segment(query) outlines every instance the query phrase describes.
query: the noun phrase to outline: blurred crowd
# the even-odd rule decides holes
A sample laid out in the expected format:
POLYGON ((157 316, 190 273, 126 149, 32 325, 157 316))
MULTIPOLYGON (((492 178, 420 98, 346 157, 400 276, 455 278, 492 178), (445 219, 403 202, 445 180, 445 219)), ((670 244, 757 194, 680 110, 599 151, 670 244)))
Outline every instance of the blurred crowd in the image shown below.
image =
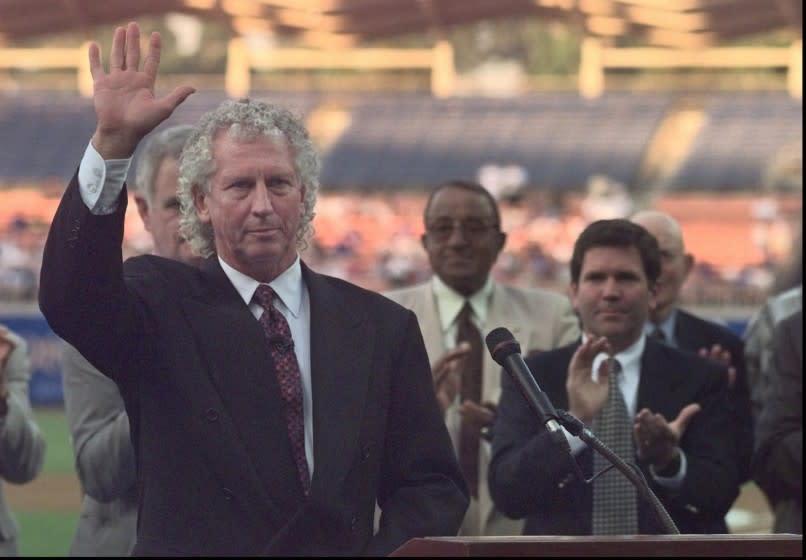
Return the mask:
MULTIPOLYGON (((380 291, 415 284, 431 275, 426 254, 421 245, 424 193, 357 193, 335 194, 322 193, 314 222, 315 235, 304 256, 307 262, 324 273, 346 279, 367 288, 380 291)), ((558 202, 545 194, 535 193, 529 197, 501 201, 503 228, 508 234, 507 244, 493 270, 496 279, 513 285, 563 291, 568 282, 567 267, 574 241, 587 223, 602 216, 591 211, 589 199, 565 199, 558 202)), ((763 301, 796 236, 794 224, 787 224, 782 217, 778 245, 783 248, 760 257, 748 239, 746 263, 715 263, 699 255, 682 295, 684 302, 691 305, 737 306, 757 306, 763 301)), ((49 224, 35 214, 21 211, 8 216, 6 223, 0 223, 0 302, 35 302, 41 257, 49 224)), ((124 250, 128 256, 150 252, 150 236, 135 217, 128 218, 124 250)), ((723 234, 717 221, 711 234, 717 243, 723 234)), ((754 232, 748 227, 748 237, 754 232)))

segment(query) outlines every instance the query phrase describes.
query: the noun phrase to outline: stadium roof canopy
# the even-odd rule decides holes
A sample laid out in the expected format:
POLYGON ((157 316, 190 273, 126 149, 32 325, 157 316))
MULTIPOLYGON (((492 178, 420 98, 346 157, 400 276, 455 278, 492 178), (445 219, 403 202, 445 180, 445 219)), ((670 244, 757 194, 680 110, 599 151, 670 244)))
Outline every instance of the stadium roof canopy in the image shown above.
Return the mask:
POLYGON ((370 40, 413 33, 431 33, 438 36, 444 28, 461 23, 503 17, 537 17, 562 21, 583 27, 589 35, 616 38, 630 36, 650 45, 686 48, 706 47, 757 33, 790 28, 800 35, 802 31, 802 0, 263 0, 3 0, 0 4, 0 44, 53 33, 87 30, 88 35, 94 26, 118 23, 145 15, 172 12, 195 14, 208 19, 224 21, 238 34, 266 31, 298 36, 301 42, 321 47, 354 45, 370 40))

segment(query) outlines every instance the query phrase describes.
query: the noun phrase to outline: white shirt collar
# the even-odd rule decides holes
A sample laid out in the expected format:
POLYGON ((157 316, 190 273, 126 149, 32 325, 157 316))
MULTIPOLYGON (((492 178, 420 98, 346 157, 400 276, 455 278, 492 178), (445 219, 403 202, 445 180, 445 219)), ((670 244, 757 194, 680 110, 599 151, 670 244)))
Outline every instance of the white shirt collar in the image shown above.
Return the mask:
MULTIPOLYGON (((665 335, 665 339, 669 344, 674 343, 675 339, 674 335, 678 310, 674 308, 666 320, 659 324, 657 326, 663 333, 665 335)), ((644 333, 648 335, 651 334, 656 327, 654 323, 650 321, 647 321, 644 326, 644 333)))
MULTIPOLYGON (((642 334, 634 344, 613 356, 620 364, 623 371, 636 371, 640 372, 640 362, 645 346, 645 336, 642 334)), ((598 379, 598 372, 601 362, 608 358, 607 354, 603 352, 597 355, 594 359, 591 376, 594 380, 598 379)), ((587 339, 587 335, 583 334, 583 341, 587 339)))
MULTIPOLYGON (((294 317, 298 317, 301 310, 303 288, 300 258, 298 254, 296 259, 290 267, 268 284, 274 290, 280 300, 294 317)), ((255 291, 261 283, 230 266, 218 256, 219 261, 224 272, 248 307, 252 300, 255 291)))
POLYGON ((479 325, 485 325, 490 299, 493 289, 492 277, 488 277, 482 288, 467 298, 457 292, 440 279, 437 275, 432 275, 432 290, 435 295, 441 327, 443 332, 447 331, 454 322, 464 305, 465 301, 469 302, 479 325))

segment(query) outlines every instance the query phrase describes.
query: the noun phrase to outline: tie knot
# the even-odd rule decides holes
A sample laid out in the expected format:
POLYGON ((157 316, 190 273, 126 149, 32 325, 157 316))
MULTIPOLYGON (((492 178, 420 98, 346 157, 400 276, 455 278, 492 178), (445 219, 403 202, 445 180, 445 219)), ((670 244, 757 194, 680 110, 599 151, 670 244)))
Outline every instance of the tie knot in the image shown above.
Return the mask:
POLYGON ((266 284, 260 284, 257 288, 254 294, 253 299, 266 310, 270 310, 273 302, 276 296, 276 294, 270 286, 266 284))
POLYGON ((663 330, 659 327, 655 326, 651 332, 649 336, 654 339, 660 342, 666 342, 666 336, 663 330))
POLYGON ((471 305, 469 301, 465 301, 465 302, 457 317, 458 317, 458 323, 468 323, 472 322, 473 310, 471 305))

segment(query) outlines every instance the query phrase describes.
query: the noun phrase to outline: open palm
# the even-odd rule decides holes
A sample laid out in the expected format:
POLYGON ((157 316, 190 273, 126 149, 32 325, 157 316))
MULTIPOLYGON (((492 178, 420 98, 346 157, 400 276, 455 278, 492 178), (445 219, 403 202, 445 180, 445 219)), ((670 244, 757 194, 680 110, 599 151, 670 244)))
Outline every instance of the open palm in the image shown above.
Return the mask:
POLYGON ((157 33, 152 33, 149 42, 148 52, 140 71, 140 32, 137 23, 130 23, 125 27, 116 28, 111 49, 108 73, 104 71, 98 45, 94 42, 89 49, 90 69, 94 83, 94 103, 98 124, 93 140, 94 146, 105 159, 124 158, 130 157, 141 139, 169 116, 195 90, 187 86, 181 86, 162 98, 158 98, 153 94, 161 52, 161 36, 157 33))

